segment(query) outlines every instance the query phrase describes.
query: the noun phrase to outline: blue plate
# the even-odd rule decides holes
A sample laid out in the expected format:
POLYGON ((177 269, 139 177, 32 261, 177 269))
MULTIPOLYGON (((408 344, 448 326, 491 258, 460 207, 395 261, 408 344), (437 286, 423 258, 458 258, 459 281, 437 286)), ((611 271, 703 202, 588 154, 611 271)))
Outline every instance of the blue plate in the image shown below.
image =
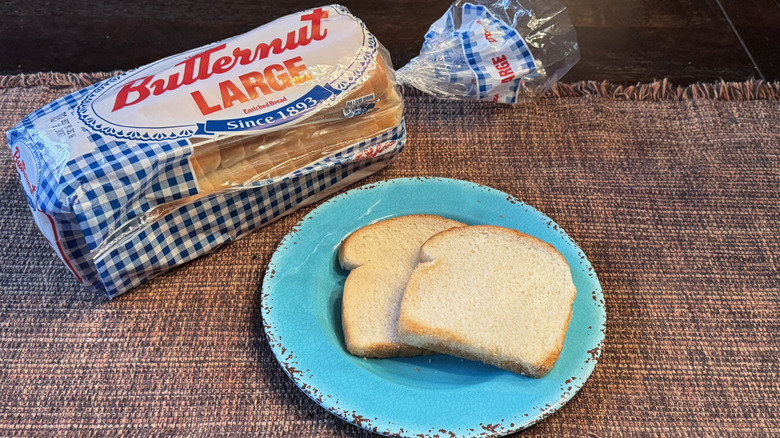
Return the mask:
POLYGON ((266 335, 274 353, 285 371, 306 394, 330 412, 357 426, 386 435, 405 436, 499 436, 523 429, 553 413, 575 394, 594 369, 604 337, 606 315, 600 284, 586 256, 557 224, 539 211, 505 193, 465 181, 435 178, 393 179, 369 185, 338 195, 312 211, 284 238, 269 265, 263 282, 262 313, 266 335), (391 359, 364 359, 350 355, 345 348, 341 326, 341 295, 347 272, 339 268, 337 253, 341 241, 358 228, 383 219, 417 213, 436 214, 469 224, 491 224, 516 229, 554 245, 569 262, 577 292, 563 350, 555 366, 545 377, 535 380, 480 363, 444 355, 391 359))

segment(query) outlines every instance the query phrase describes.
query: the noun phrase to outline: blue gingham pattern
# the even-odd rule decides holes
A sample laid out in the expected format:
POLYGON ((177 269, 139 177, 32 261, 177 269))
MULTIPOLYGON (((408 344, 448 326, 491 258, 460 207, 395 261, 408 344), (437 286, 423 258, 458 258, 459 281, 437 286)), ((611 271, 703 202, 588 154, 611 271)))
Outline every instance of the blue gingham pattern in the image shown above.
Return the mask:
POLYGON ((516 103, 521 80, 521 76, 535 69, 535 62, 525 42, 517 31, 496 18, 482 5, 466 4, 462 5, 463 27, 468 23, 469 27, 457 33, 462 38, 464 54, 477 80, 477 95, 479 100, 487 100, 511 104, 516 103), (516 79, 507 83, 502 83, 501 78, 490 74, 495 68, 492 63, 492 58, 505 55, 515 74, 516 79), (486 28, 497 42, 490 43, 485 36, 486 28))
POLYGON ((465 57, 460 44, 452 44, 453 34, 457 37, 458 33, 455 28, 451 9, 438 20, 432 24, 425 36, 421 53, 437 53, 437 62, 432 65, 436 72, 434 76, 446 82, 467 87, 466 91, 460 90, 463 95, 476 96, 476 80, 465 57))
POLYGON ((457 95, 477 100, 492 101, 511 104, 516 103, 523 77, 536 70, 536 64, 533 56, 518 31, 497 18, 485 6, 466 3, 460 6, 453 6, 447 13, 434 23, 426 34, 421 53, 435 54, 435 62, 432 68, 437 79, 450 84, 457 95), (491 59, 505 54, 515 76, 515 80, 507 83, 502 82, 491 59), (496 42, 489 42, 485 35, 487 29, 496 42), (454 26, 457 21, 453 14, 460 15, 459 26, 454 26))
POLYGON ((405 126, 402 122, 398 127, 379 136, 357 144, 283 177, 265 181, 224 193, 202 198, 178 208, 164 217, 139 229, 96 259, 95 263, 104 287, 110 296, 126 291, 171 268, 212 251, 218 247, 278 218, 309 202, 320 193, 339 186, 341 182, 363 169, 380 164, 386 164, 403 150, 406 138, 405 126), (383 154, 367 160, 352 160, 358 152, 388 141, 394 145, 383 154))
POLYGON ((84 181, 76 187, 67 187, 66 195, 78 197, 78 202, 73 203, 73 209, 82 228, 85 240, 91 251, 95 251, 119 225, 165 203, 197 194, 196 180, 187 163, 192 150, 187 140, 180 140, 167 143, 128 143, 124 141, 109 140, 98 134, 91 134, 88 139, 97 146, 94 151, 67 163, 62 176, 67 180, 84 181))
MULTIPOLYGON (((41 160, 42 168, 38 170, 39 186, 33 198, 28 197, 29 208, 46 213, 54 223, 57 243, 53 244, 83 284, 110 297, 116 296, 177 265, 198 257, 309 202, 363 170, 384 164, 401 152, 407 139, 403 121, 399 126, 383 134, 335 153, 289 175, 195 200, 151 222, 142 220, 144 215, 156 207, 197 194, 195 177, 188 163, 192 148, 188 140, 174 140, 155 143, 128 142, 85 131, 85 139, 94 146, 91 152, 64 163, 52 163, 41 160), (393 145, 380 155, 364 160, 355 160, 357 154, 381 143, 393 145)), ((49 104, 30 114, 7 134, 11 149, 18 141, 34 144, 40 159, 46 146, 36 133, 34 121, 59 111, 71 112, 95 86, 91 86, 49 104)))

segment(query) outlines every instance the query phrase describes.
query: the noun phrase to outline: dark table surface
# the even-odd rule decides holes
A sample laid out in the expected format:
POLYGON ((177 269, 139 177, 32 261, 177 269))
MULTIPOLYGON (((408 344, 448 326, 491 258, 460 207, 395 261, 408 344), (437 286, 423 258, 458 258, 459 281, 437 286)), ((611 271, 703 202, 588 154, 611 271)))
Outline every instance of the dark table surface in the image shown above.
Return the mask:
MULTIPOLYGON (((565 81, 604 80, 627 84, 665 78, 682 85, 703 81, 759 79, 780 80, 780 0, 563 0, 578 33, 582 59, 566 77, 565 81)), ((281 0, 270 2, 238 0, 228 1, 221 0, 186 2, 165 0, 111 1, 79 1, 5 0, 0 5, 0 75, 42 71, 81 72, 125 70, 177 53, 250 30, 281 16, 311 7, 322 5, 323 1, 281 0)), ((425 33, 432 22, 441 16, 450 4, 449 0, 416 1, 412 0, 368 1, 345 0, 341 2, 363 20, 390 52, 395 66, 400 67, 418 53, 425 33)))

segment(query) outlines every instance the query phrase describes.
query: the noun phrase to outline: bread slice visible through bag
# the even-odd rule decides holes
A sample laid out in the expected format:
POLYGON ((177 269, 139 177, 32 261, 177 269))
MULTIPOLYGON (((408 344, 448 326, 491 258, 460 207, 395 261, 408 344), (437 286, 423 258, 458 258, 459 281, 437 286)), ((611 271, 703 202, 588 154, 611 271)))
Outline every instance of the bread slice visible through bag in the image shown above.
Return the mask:
POLYGON ((341 266, 351 271, 345 282, 342 303, 342 326, 348 351, 357 356, 377 358, 429 354, 426 350, 408 345, 400 341, 397 332, 397 325, 402 295, 410 275, 417 264, 421 245, 434 235, 449 228, 466 226, 464 224, 435 215, 408 215, 385 220, 364 227, 354 232, 341 244, 338 255, 341 266))
POLYGON ((561 254, 550 245, 534 237, 507 228, 478 225, 447 230, 432 237, 421 247, 420 262, 412 274, 404 293, 399 318, 399 335, 403 342, 422 348, 488 363, 504 369, 538 378, 548 373, 558 359, 572 313, 572 306, 576 293, 569 266, 561 254))

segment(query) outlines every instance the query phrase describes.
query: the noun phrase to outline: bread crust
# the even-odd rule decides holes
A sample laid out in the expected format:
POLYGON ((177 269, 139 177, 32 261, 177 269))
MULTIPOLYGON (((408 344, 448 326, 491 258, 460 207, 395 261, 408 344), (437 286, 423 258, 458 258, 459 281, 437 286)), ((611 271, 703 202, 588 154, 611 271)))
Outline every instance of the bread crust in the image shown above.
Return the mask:
POLYGON ((384 219, 370 224, 360 228, 352 233, 345 239, 341 242, 338 252, 338 260, 341 267, 346 270, 353 270, 362 265, 347 256, 346 252, 351 252, 351 247, 357 239, 366 234, 371 232, 378 227, 386 226, 388 222, 396 222, 403 221, 414 218, 422 219, 441 220, 458 224, 465 225, 453 220, 447 219, 437 215, 427 214, 412 214, 384 219))
POLYGON ((477 225, 464 228, 454 228, 443 231, 429 238, 421 249, 421 260, 410 279, 404 294, 398 329, 402 341, 421 348, 491 364, 503 369, 537 378, 543 377, 551 370, 559 357, 563 347, 567 330, 572 316, 572 307, 576 294, 576 286, 571 282, 569 292, 572 300, 567 304, 568 314, 556 341, 555 348, 536 364, 512 358, 493 355, 472 346, 462 337, 450 331, 427 325, 423 322, 415 320, 409 313, 404 311, 404 307, 418 305, 420 297, 415 292, 420 289, 420 282, 430 270, 436 269, 437 259, 427 251, 440 240, 449 238, 452 234, 471 232, 475 230, 486 230, 510 235, 531 243, 546 252, 554 254, 565 266, 569 266, 564 257, 552 245, 537 238, 515 230, 491 225, 477 225))
POLYGON ((355 242, 369 235, 380 227, 386 227, 390 224, 418 220, 435 221, 448 226, 465 226, 465 224, 435 215, 425 214, 412 214, 414 215, 401 216, 387 219, 370 224, 355 231, 342 241, 338 251, 338 260, 341 267, 351 271, 345 281, 342 302, 342 328, 347 349, 353 355, 372 358, 407 357, 435 353, 401 342, 359 342, 358 329, 355 325, 355 320, 358 316, 350 313, 349 303, 353 302, 351 295, 363 292, 353 285, 355 279, 367 272, 363 270, 370 268, 371 264, 360 258, 366 254, 359 254, 355 242))

